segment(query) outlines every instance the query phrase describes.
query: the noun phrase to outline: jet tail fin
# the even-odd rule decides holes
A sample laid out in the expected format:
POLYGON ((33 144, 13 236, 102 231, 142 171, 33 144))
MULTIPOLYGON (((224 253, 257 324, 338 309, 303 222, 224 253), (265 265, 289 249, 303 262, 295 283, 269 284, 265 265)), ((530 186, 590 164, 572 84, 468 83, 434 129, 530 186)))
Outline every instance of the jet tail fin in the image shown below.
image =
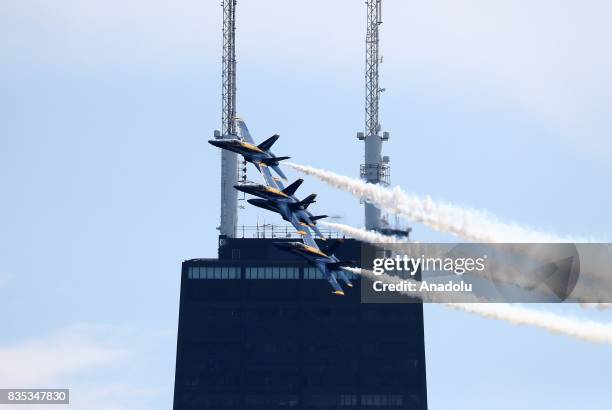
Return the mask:
POLYGON ((327 215, 316 215, 318 216, 313 216, 309 218, 313 221, 313 222, 318 220, 321 219, 326 218, 329 216, 327 215))
POLYGON ((288 156, 280 156, 282 157, 278 157, 264 158, 260 160, 262 162, 269 166, 277 166, 279 161, 285 160, 291 158, 288 156))
POLYGON ((301 201, 301 204, 306 208, 311 204, 315 202, 316 202, 316 200, 317 194, 313 194, 315 193, 309 195, 301 201))
POLYGON ((302 183, 303 183, 303 179, 299 178, 301 179, 298 179, 294 182, 282 190, 282 192, 288 195, 294 195, 294 194, 302 183))
POLYGON ((249 143, 254 144, 253 138, 252 137, 244 121, 240 118, 236 117, 236 122, 238 129, 239 137, 245 141, 249 143))
POLYGON ((316 194, 311 194, 302 200, 294 204, 296 209, 301 207, 305 209, 312 203, 316 202, 316 194))
POLYGON ((263 151, 268 151, 276 141, 279 137, 279 135, 278 134, 274 134, 273 136, 267 139, 263 142, 258 145, 258 149, 259 148, 263 151))

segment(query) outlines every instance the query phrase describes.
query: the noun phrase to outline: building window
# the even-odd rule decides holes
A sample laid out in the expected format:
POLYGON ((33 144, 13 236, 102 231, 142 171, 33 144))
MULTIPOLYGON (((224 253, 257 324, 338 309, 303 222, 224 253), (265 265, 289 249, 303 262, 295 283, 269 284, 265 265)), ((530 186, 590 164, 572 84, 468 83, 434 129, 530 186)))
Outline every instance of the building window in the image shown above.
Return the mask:
POLYGON ((202 279, 231 280, 240 279, 240 267, 188 267, 188 279, 202 279))
POLYGON ((317 279, 324 279, 323 275, 319 269, 311 267, 307 267, 309 268, 304 268, 304 279, 314 280, 317 279))

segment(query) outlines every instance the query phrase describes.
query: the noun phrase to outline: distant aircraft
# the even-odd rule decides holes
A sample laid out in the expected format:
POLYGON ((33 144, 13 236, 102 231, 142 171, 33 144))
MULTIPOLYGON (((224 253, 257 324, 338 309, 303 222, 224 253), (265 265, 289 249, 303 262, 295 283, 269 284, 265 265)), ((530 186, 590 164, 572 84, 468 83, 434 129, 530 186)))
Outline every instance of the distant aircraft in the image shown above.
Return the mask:
POLYGON ((307 262, 318 269, 328 281, 334 290, 333 293, 339 295, 344 295, 344 291, 338 282, 337 277, 346 283, 347 286, 352 287, 352 284, 341 267, 353 265, 354 261, 340 261, 337 257, 333 255, 333 251, 341 241, 337 241, 326 249, 326 253, 322 251, 310 237, 310 242, 306 237, 304 242, 274 242, 275 246, 280 249, 297 255, 307 260, 307 262))
POLYGON ((285 160, 291 158, 287 156, 277 157, 269 150, 279 137, 279 134, 274 135, 258 145, 237 138, 227 139, 214 139, 208 141, 211 145, 237 153, 243 156, 246 161, 253 163, 261 173, 263 168, 269 166, 283 179, 287 179, 284 173, 279 166, 279 161, 285 160))
POLYGON ((268 185, 256 184, 239 184, 234 187, 238 190, 258 197, 262 199, 249 199, 248 202, 253 205, 262 208, 278 213, 287 221, 291 223, 296 229, 300 235, 305 236, 309 235, 308 226, 320 237, 324 239, 322 234, 316 225, 316 220, 326 217, 326 215, 313 216, 306 208, 315 201, 316 195, 312 194, 303 200, 299 200, 294 194, 303 181, 303 179, 299 179, 281 190, 268 185))

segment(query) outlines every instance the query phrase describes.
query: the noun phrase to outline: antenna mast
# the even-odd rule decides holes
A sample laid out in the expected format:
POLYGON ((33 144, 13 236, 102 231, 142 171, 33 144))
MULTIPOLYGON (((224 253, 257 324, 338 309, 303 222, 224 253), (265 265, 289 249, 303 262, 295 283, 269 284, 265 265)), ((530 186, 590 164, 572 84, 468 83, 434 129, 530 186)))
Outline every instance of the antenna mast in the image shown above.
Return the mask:
MULTIPOLYGON (((389 185, 390 170, 388 156, 382 157, 382 142, 389 140, 389 133, 384 131, 381 135, 381 127, 379 121, 379 109, 380 93, 385 91, 379 85, 379 64, 381 60, 379 53, 379 27, 382 23, 381 16, 381 0, 366 0, 367 14, 365 88, 365 131, 357 133, 358 140, 365 140, 365 163, 360 166, 360 177, 368 183, 389 185)), ((377 230, 382 229, 381 210, 370 203, 365 202, 364 207, 366 229, 377 230)))
POLYGON ((236 0, 222 0, 223 16, 223 45, 222 68, 222 135, 236 137, 236 132, 235 122, 236 114, 236 70, 235 47, 235 16, 236 0))
MULTIPOLYGON (((233 139, 237 138, 236 127, 236 70, 235 47, 235 20, 236 0, 222 0, 223 18, 223 44, 222 67, 222 132, 215 131, 215 138, 233 139)), ((237 154, 223 149, 221 155, 221 213, 220 234, 229 237, 235 237, 237 225, 237 192, 234 187, 238 180, 238 161, 237 154)))

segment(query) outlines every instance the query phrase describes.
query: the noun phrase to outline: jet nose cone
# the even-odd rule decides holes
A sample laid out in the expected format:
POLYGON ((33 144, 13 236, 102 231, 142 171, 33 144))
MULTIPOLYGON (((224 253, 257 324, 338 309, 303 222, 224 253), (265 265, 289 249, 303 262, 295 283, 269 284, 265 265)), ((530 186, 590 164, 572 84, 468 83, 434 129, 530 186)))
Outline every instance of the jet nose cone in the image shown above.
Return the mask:
POLYGON ((223 141, 217 140, 209 140, 208 143, 212 145, 223 149, 224 145, 223 141))
POLYGON ((253 187, 251 187, 247 185, 234 185, 234 188, 241 192, 250 193, 254 191, 253 187))
POLYGON ((265 204, 266 201, 263 199, 255 198, 257 199, 248 199, 247 202, 255 206, 261 206, 259 205, 265 204))

